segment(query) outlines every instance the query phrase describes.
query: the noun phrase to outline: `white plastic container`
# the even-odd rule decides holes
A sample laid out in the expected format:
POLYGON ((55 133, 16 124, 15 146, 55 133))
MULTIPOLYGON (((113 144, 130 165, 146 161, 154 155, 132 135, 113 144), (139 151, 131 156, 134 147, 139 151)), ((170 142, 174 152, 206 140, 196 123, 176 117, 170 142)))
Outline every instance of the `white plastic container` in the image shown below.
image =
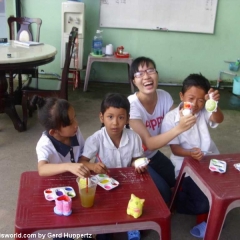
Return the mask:
POLYGON ((102 32, 101 30, 97 30, 92 43, 92 53, 95 55, 102 55, 103 39, 101 34, 102 32))
POLYGON ((143 157, 145 158, 139 158, 134 161, 134 164, 136 168, 142 167, 146 166, 149 162, 147 158, 143 157))
POLYGON ((240 95, 240 77, 234 77, 233 80, 233 94, 238 95, 240 95))
POLYGON ((110 55, 109 56, 113 55, 114 50, 113 49, 113 45, 112 44, 108 44, 107 46, 106 44, 106 52, 105 50, 106 55, 110 55))

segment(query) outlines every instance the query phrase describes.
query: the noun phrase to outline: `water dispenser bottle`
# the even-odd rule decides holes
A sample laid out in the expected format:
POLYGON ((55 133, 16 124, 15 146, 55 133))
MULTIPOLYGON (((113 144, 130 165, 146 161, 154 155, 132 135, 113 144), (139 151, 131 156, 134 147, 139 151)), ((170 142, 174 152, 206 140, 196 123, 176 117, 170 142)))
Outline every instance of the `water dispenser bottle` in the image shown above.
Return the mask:
POLYGON ((101 36, 102 31, 101 30, 97 30, 92 43, 92 53, 95 55, 102 55, 102 51, 103 43, 102 34, 101 36))

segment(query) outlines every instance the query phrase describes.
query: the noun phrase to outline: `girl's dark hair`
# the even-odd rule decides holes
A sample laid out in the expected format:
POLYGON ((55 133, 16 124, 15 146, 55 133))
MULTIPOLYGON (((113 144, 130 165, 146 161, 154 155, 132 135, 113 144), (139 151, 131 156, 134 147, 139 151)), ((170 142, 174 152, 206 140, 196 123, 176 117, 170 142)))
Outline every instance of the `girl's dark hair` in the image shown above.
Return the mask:
POLYGON ((51 97, 53 98, 43 98, 35 95, 32 99, 30 105, 35 106, 33 105, 38 106, 38 117, 39 121, 46 131, 48 131, 51 129, 55 129, 57 130, 61 128, 61 127, 65 127, 70 125, 70 120, 68 115, 68 111, 71 105, 70 104, 67 100, 51 97))
POLYGON ((146 64, 147 68, 151 63, 156 70, 156 65, 154 61, 151 59, 147 57, 142 57, 144 56, 140 57, 139 57, 134 60, 131 65, 130 70, 130 77, 133 82, 134 78, 134 74, 139 71, 138 69, 140 65, 143 66, 146 64))
POLYGON ((183 95, 190 87, 196 86, 195 87, 203 89, 207 94, 208 92, 211 87, 210 83, 209 83, 208 79, 206 79, 201 73, 199 74, 190 74, 183 82, 182 89, 181 91, 183 95))
MULTIPOLYGON (((118 93, 108 93, 103 100, 101 104, 101 106, 100 111, 103 115, 107 109, 111 107, 118 108, 122 108, 126 110, 127 116, 129 116, 130 112, 130 104, 127 97, 125 95, 118 93)), ((126 128, 129 128, 128 124, 127 123, 126 128)), ((105 126, 104 125, 103 122, 101 127, 105 126)))

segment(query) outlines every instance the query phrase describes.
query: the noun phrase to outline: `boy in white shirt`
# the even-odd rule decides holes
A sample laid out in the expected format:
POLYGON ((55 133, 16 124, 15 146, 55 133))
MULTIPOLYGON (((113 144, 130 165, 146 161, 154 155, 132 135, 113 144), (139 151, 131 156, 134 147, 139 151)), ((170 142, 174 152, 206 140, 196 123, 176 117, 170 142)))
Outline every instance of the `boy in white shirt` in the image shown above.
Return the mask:
MULTIPOLYGON (((196 118, 196 123, 193 127, 179 135, 169 142, 172 153, 170 159, 175 167, 175 176, 177 179, 184 157, 190 156, 194 159, 200 161, 205 154, 218 154, 219 152, 216 146, 212 140, 209 132, 208 127, 215 128, 223 121, 224 117, 219 107, 216 108, 214 112, 208 112, 205 108, 205 103, 209 98, 209 93, 215 101, 219 101, 220 97, 218 90, 212 89, 208 80, 200 74, 190 74, 183 82, 182 89, 180 93, 180 98, 182 102, 190 102, 192 106, 192 113, 196 118)), ((177 211, 180 213, 197 215, 209 212, 209 204, 207 198, 190 177, 185 177, 182 184, 182 190, 179 192, 177 200, 177 211)), ((166 132, 178 125, 181 113, 180 109, 181 103, 179 106, 166 114, 162 123, 162 133, 166 132)))

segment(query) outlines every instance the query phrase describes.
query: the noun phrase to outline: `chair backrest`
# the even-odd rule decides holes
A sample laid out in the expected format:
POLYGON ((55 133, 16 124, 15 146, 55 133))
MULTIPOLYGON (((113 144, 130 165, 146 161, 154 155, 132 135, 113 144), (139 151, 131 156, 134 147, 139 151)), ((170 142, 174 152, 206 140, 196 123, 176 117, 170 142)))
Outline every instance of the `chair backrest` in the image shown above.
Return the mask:
POLYGON ((75 43, 76 39, 78 35, 78 28, 74 27, 73 27, 69 36, 69 40, 67 44, 66 54, 65 59, 64 66, 62 71, 61 84, 61 94, 60 92, 61 98, 68 99, 68 79, 69 69, 73 52, 74 51, 75 43))
POLYGON ((9 32, 9 34, 10 40, 29 41, 34 41, 39 42, 40 38, 40 29, 42 22, 43 21, 39 18, 18 17, 12 17, 12 16, 8 18, 9 32), (36 24, 36 36, 37 37, 33 38, 33 35, 30 29, 30 26, 32 26, 32 24, 36 24), (17 31, 17 27, 13 27, 18 23, 20 26, 20 28, 18 32, 17 31), (17 36, 14 34, 17 32, 17 36))

